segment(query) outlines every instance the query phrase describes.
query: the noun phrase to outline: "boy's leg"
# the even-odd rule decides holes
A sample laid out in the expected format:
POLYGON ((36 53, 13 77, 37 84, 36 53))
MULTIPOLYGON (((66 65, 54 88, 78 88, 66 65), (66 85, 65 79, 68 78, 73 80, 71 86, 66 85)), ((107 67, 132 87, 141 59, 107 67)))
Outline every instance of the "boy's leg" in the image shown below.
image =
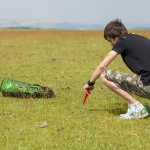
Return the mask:
MULTIPOLYGON (((131 89, 124 90, 119 84, 119 82, 117 81, 118 83, 115 82, 114 79, 113 79, 109 79, 108 75, 109 74, 111 78, 113 78, 113 75, 112 76, 111 72, 113 73, 113 71, 108 71, 109 72, 108 74, 107 71, 106 71, 102 74, 101 75, 101 81, 108 87, 113 91, 122 97, 126 100, 127 100, 129 104, 128 105, 128 110, 126 114, 125 114, 120 115, 120 117, 125 119, 134 118, 142 118, 148 116, 148 113, 145 107, 135 99, 132 95, 127 92, 128 91, 131 91, 131 89), (106 76, 106 72, 107 73, 107 74, 106 76), (107 78, 105 77, 107 76, 107 78), (113 81, 110 81, 111 80, 113 81)), ((119 76, 119 75, 117 75, 118 77, 114 77, 118 80, 119 80, 119 76)), ((125 75, 127 75, 126 73, 125 75)))
POLYGON ((127 103, 133 104, 137 102, 138 101, 127 92, 124 90, 119 86, 113 82, 106 79, 103 74, 101 74, 101 78, 100 76, 102 82, 113 91, 122 97, 126 100, 129 102, 127 103))

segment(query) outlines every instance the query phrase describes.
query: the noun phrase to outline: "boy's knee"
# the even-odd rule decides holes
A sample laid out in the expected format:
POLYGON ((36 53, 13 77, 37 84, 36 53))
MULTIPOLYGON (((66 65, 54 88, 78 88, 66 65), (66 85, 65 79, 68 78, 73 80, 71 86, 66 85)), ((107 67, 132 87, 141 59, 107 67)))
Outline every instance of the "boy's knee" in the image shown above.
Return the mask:
POLYGON ((116 72, 115 70, 106 70, 101 74, 100 78, 103 83, 109 80, 110 81, 114 80, 113 79, 116 75, 115 76, 116 72))
POLYGON ((105 71, 101 74, 100 78, 101 82, 104 82, 102 83, 106 82, 107 78, 106 80, 106 75, 105 71))

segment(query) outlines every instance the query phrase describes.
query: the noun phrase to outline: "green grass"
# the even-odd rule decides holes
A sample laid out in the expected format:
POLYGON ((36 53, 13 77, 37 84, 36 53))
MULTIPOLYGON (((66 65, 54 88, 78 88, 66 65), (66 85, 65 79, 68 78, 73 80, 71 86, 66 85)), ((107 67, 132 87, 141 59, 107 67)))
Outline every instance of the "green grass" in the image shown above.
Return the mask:
MULTIPOLYGON (((119 119, 120 113, 125 113, 127 109, 127 103, 100 83, 97 81, 95 88, 82 109, 83 91, 83 87, 98 64, 111 48, 109 44, 103 38, 103 31, 74 31, 24 30, 1 30, 0 33, 0 80, 6 77, 29 83, 36 83, 42 85, 51 87, 56 94, 56 97, 51 99, 23 99, 8 97, 4 97, 0 93, 0 149, 3 150, 97 150, 102 149, 107 150, 112 149, 119 150, 136 149, 134 150, 146 149, 144 150, 150 149, 150 129, 149 118, 137 120, 123 120, 119 119), (38 125, 46 123, 44 128, 39 127, 38 125)), ((125 72, 130 72, 118 57, 107 69, 114 69, 125 72)), ((137 97, 150 111, 149 106, 150 101, 142 98, 137 97)), ((150 31, 133 31, 150 37, 150 31)))

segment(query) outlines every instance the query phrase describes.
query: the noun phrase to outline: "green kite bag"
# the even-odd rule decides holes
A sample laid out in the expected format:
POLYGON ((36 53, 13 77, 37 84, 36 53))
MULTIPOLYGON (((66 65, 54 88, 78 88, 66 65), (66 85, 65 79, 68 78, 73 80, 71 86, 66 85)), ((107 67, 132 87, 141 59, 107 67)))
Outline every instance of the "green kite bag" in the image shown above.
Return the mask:
POLYGON ((4 78, 1 84, 1 91, 3 95, 3 96, 8 97, 8 96, 22 98, 31 98, 29 97, 36 98, 50 98, 55 97, 55 95, 52 89, 48 88, 49 87, 42 86, 35 84, 30 84, 23 82, 7 78, 4 78))

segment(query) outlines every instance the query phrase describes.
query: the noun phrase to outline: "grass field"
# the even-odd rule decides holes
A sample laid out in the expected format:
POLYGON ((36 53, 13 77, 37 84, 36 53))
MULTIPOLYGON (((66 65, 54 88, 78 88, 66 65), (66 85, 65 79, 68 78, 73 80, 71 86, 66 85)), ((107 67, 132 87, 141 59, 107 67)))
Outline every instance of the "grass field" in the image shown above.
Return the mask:
MULTIPOLYGON (((150 118, 135 120, 123 120, 119 119, 120 113, 125 113, 127 109, 127 103, 118 96, 97 81, 95 88, 82 109, 82 102, 84 93, 82 88, 91 75, 94 69, 111 48, 110 44, 103 39, 103 31, 83 31, 27 30, 0 30, 0 81, 6 77, 29 83, 34 83, 47 86, 52 88, 56 94, 56 97, 51 99, 23 99, 8 97, 3 97, 0 92, 0 150, 107 150, 111 149, 118 150, 133 150, 150 149, 150 118)), ((125 72, 130 72, 122 62, 119 56, 107 69, 114 69, 125 72)), ((150 113, 149 107, 150 101, 142 98, 137 97, 148 109, 150 113)), ((150 31, 134 31, 134 33, 138 33, 146 36, 150 39, 150 31)))

